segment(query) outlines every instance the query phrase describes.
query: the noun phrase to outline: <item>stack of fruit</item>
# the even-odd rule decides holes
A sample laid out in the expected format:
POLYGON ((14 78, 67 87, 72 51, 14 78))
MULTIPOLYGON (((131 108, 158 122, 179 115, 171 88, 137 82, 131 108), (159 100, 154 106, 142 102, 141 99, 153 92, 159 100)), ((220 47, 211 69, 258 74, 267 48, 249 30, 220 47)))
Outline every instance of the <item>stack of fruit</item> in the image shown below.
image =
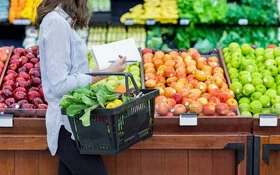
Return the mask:
MULTIPOLYGON (((126 92, 125 84, 125 80, 124 76, 109 76, 108 78, 104 79, 93 85, 94 87, 99 84, 105 84, 103 83, 109 84, 117 91, 122 93, 126 92)), ((124 72, 128 72, 132 74, 137 85, 140 89, 142 87, 141 78, 141 74, 140 63, 131 63, 133 64, 128 64, 124 72)), ((134 87, 130 79, 129 80, 129 87, 132 88, 134 87)))
POLYGON ((120 20, 123 24, 128 19, 132 19, 134 24, 146 24, 146 21, 150 19, 154 20, 155 22, 159 22, 164 24, 168 23, 177 24, 178 14, 178 10, 177 1, 175 0, 144 0, 144 4, 139 4, 132 8, 126 13, 121 16, 120 20))
POLYGON ((5 64, 7 59, 8 59, 9 55, 10 55, 11 49, 10 47, 1 47, 0 50, 0 76, 1 76, 4 69, 5 64))
POLYGON ((88 2, 88 6, 90 10, 90 12, 107 12, 111 11, 111 1, 109 0, 89 0, 88 2))
POLYGON ((99 45, 104 44, 107 42, 106 39, 107 32, 107 28, 103 26, 98 26, 96 27, 92 27, 89 29, 88 42, 88 47, 91 48, 91 46, 95 45, 99 45))
POLYGON ((177 24, 178 20, 178 11, 177 0, 161 0, 161 5, 160 3, 161 9, 161 13, 160 11, 161 18, 160 16, 159 22, 162 24, 177 24))
POLYGON ((11 0, 11 3, 9 13, 9 22, 13 24, 14 23, 14 19, 29 19, 31 23, 33 23, 35 22, 36 14, 37 16, 36 11, 37 5, 42 1, 40 0, 19 0, 21 1, 15 0, 11 0))
POLYGON ((236 116, 238 103, 234 98, 235 96, 234 92, 229 89, 224 74, 224 70, 220 67, 218 58, 213 56, 212 56, 207 59, 201 55, 196 49, 191 48, 187 51, 178 52, 176 51, 171 51, 167 54, 162 51, 158 51, 154 52, 149 49, 144 49, 142 52, 143 55, 145 88, 158 88, 160 91, 160 95, 156 99, 156 111, 158 115, 167 116, 177 115, 188 112, 194 112, 200 115, 205 115, 214 116, 223 115, 236 116))
POLYGON ((146 32, 144 27, 128 27, 127 34, 127 38, 133 38, 135 41, 137 46, 143 48, 147 48, 145 47, 146 39, 146 32))
POLYGON ((123 26, 111 26, 108 28, 107 39, 107 43, 114 42, 120 40, 126 39, 127 38, 126 35, 126 28, 123 26))
POLYGON ((20 109, 27 110, 28 114, 35 115, 34 110, 30 111, 30 109, 47 109, 47 103, 45 100, 41 83, 40 64, 38 57, 38 47, 34 46, 26 50, 22 48, 17 48, 13 50, 13 54, 10 60, 8 65, 8 69, 4 77, 3 82, 0 93, 0 107, 5 108, 20 109))
POLYGON ((271 113, 275 113, 280 115, 280 70, 280 48, 272 45, 265 49, 262 48, 252 49, 251 45, 247 44, 243 44, 241 47, 236 43, 231 43, 228 47, 224 48, 223 51, 224 57, 232 83, 230 87, 236 94, 237 98, 239 101, 239 107, 241 111, 241 116, 259 116, 260 113, 264 114, 271 113))

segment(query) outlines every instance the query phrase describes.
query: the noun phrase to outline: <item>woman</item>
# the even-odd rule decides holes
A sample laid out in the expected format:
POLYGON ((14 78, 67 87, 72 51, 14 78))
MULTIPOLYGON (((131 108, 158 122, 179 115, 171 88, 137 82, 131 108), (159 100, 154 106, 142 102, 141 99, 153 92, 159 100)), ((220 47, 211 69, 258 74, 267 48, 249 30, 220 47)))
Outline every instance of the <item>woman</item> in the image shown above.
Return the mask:
MULTIPOLYGON (((45 96, 48 103, 48 108, 46 116, 47 138, 48 144, 51 154, 59 156, 59 174, 64 175, 86 175, 93 174, 100 175, 107 174, 102 158, 98 155, 80 155, 75 143, 70 137, 74 138, 67 117, 61 115, 61 111, 59 107, 63 95, 81 85, 82 86, 99 81, 105 77, 92 77, 85 74, 89 72, 88 67, 87 46, 74 30, 79 29, 87 28, 90 16, 87 6, 87 0, 43 0, 38 7, 37 12, 36 26, 40 29, 39 41, 40 57, 42 83, 45 96)), ((124 71, 126 64, 125 58, 120 58, 120 60, 111 65, 108 69, 101 71, 112 72, 120 72, 124 71)))

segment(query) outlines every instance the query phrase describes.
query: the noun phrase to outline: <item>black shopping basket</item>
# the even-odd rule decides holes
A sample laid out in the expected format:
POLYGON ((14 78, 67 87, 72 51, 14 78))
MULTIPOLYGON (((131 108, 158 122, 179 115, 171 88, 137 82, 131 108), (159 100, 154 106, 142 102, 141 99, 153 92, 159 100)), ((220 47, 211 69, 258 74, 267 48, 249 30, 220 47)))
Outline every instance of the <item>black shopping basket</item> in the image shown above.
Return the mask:
POLYGON ((139 89, 136 84, 133 77, 130 73, 105 73, 100 72, 96 73, 91 73, 88 75, 97 76, 113 75, 116 76, 125 76, 126 93, 129 95, 130 91, 129 92, 128 78, 130 78, 136 93, 139 97, 133 99, 129 102, 125 103, 119 107, 111 109, 97 108, 91 112, 90 127, 84 127, 79 119, 83 113, 73 117, 68 117, 76 142, 78 148, 81 154, 116 155, 128 149, 129 147, 138 142, 150 138, 153 134, 154 121, 155 103, 155 97, 159 95, 159 91, 156 89, 139 89))

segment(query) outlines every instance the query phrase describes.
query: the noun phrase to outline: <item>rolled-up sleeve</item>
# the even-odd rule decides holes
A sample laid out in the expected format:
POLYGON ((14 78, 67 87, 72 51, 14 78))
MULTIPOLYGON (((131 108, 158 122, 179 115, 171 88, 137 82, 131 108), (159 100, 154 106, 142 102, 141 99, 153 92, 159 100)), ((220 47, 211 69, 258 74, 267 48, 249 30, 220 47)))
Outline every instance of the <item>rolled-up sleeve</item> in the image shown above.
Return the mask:
POLYGON ((80 86, 84 86, 91 82, 92 80, 91 76, 85 74, 79 73, 70 74, 71 66, 71 39, 69 31, 69 26, 62 22, 58 19, 52 19, 48 25, 47 30, 45 30, 43 37, 43 43, 44 41, 46 59, 45 61, 47 72, 46 74, 49 82, 50 89, 55 96, 61 97, 69 91, 74 89, 80 86))

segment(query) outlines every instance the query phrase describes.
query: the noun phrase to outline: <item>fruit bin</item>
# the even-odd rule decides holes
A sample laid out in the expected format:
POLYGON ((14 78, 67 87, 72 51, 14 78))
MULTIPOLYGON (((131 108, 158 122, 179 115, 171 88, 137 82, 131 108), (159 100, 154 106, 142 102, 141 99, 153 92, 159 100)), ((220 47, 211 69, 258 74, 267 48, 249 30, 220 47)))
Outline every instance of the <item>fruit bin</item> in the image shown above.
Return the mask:
MULTIPOLYGON (((90 126, 85 127, 80 120, 82 113, 73 117, 68 117, 71 127, 73 131, 78 148, 81 154, 112 154, 110 155, 118 154, 125 151, 131 146, 139 141, 148 139, 153 136, 154 120, 154 104, 155 98, 158 94, 158 90, 154 89, 143 89, 139 90, 131 73, 91 73, 88 75, 97 76, 111 75, 118 76, 125 76, 126 92, 127 96, 129 96, 130 90, 129 92, 128 77, 132 81, 137 97, 126 103, 118 107, 110 109, 97 108, 92 111, 90 115, 90 126)), ((64 115, 66 110, 61 110, 64 115)))
POLYGON ((44 117, 46 113, 47 106, 47 102, 45 100, 41 84, 40 61, 38 57, 39 53, 38 46, 34 46, 27 49, 11 47, 10 55, 7 60, 2 74, 0 80, 0 112, 12 114, 16 117, 44 117))
POLYGON ((179 50, 173 50, 165 52, 158 50, 145 49, 142 51, 143 55, 142 59, 145 75, 145 84, 146 88, 158 88, 160 91, 160 96, 156 98, 156 109, 157 115, 166 116, 177 116, 183 113, 196 113, 200 116, 236 116, 240 115, 234 93, 228 87, 229 78, 225 70, 226 68, 222 63, 221 56, 217 50, 213 50, 206 53, 199 52, 195 49, 192 48, 188 50, 183 49, 179 50), (169 110, 163 110, 169 108, 169 110))

